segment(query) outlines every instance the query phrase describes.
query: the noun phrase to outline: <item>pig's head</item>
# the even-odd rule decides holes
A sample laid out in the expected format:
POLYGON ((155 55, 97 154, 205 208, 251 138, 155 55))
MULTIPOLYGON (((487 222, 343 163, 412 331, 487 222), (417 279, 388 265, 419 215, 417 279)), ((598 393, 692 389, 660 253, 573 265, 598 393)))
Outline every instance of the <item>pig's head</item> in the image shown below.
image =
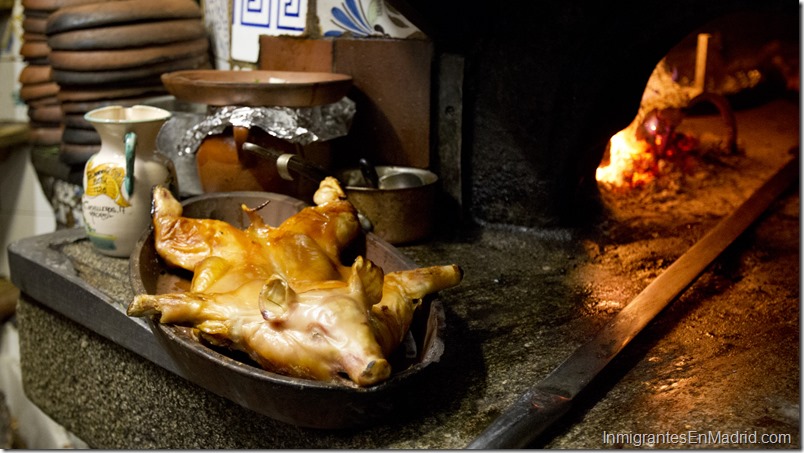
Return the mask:
MULTIPOLYGON (((310 376, 324 380, 336 380, 347 378, 360 386, 368 386, 387 379, 392 371, 375 336, 370 315, 370 308, 378 299, 376 280, 382 281, 382 271, 368 261, 358 260, 352 267, 352 273, 348 282, 338 281, 315 282, 308 285, 296 284, 298 291, 293 289, 284 278, 274 274, 264 285, 259 298, 260 312, 270 328, 284 337, 288 345, 293 344, 294 361, 301 365, 310 376)), ((295 369, 297 375, 303 370, 295 369)))

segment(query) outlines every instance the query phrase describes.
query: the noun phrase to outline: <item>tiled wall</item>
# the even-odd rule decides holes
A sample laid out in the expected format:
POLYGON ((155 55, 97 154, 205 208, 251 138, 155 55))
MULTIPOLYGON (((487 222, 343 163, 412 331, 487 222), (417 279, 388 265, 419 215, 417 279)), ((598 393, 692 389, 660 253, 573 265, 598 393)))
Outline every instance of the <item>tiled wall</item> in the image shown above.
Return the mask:
POLYGON ((335 37, 348 33, 355 37, 365 37, 369 36, 399 38, 407 38, 415 36, 421 32, 392 7, 382 0, 318 0, 316 12, 322 36, 335 37))
MULTIPOLYGON (((259 56, 259 35, 279 36, 330 37, 348 36, 353 37, 365 37, 406 38, 420 36, 421 32, 403 16, 383 0, 319 0, 313 3, 306 0, 231 0, 231 59, 237 62, 256 63, 259 56), (311 4, 316 6, 314 11, 310 9, 311 4)), ((226 0, 207 0, 206 8, 221 8, 226 4, 226 0)), ((217 34, 224 36, 228 33, 228 27, 220 25, 217 34)))

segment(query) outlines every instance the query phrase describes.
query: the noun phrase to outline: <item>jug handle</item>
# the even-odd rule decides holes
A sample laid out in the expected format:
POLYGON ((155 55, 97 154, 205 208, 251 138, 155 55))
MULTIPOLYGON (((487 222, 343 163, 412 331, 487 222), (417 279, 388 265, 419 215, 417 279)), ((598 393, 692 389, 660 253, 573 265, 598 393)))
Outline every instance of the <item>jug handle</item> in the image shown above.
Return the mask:
POLYGON ((126 167, 124 179, 124 186, 127 194, 129 197, 133 194, 134 176, 135 150, 137 141, 136 133, 132 131, 125 134, 124 140, 125 150, 125 157, 126 167))

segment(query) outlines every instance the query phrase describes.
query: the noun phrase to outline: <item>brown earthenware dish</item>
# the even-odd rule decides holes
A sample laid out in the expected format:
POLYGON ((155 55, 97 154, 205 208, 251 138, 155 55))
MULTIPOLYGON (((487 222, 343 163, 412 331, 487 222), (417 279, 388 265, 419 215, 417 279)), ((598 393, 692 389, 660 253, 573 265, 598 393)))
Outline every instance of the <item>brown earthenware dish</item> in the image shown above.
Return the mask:
POLYGON ((188 70, 169 73, 162 76, 162 81, 169 92, 181 100, 217 106, 235 105, 244 106, 256 106, 309 107, 337 102, 346 95, 352 84, 352 76, 343 74, 319 72, 214 70, 188 70))
MULTIPOLYGON (((226 351, 217 350, 199 342, 189 329, 149 321, 157 339, 175 360, 187 379, 215 393, 256 412, 287 423, 304 427, 331 429, 350 428, 377 424, 410 409, 411 402, 417 401, 417 393, 427 386, 436 385, 425 380, 443 352, 444 313, 440 302, 428 298, 419 309, 410 330, 417 345, 418 354, 412 359, 391 356, 395 371, 388 380, 372 387, 352 387, 342 384, 288 377, 266 371, 226 351)), ((285 195, 263 192, 230 192, 203 195, 184 201, 184 216, 224 220, 244 229, 249 223, 239 205, 258 206, 269 200, 268 205, 259 211, 266 223, 275 226, 305 206, 303 202, 285 195)), ((153 232, 150 228, 137 244, 130 260, 131 283, 136 294, 150 294, 181 291, 189 287, 188 274, 167 268, 155 252, 153 232)), ((386 272, 413 268, 417 266, 392 246, 372 233, 365 238, 365 255, 386 272)))

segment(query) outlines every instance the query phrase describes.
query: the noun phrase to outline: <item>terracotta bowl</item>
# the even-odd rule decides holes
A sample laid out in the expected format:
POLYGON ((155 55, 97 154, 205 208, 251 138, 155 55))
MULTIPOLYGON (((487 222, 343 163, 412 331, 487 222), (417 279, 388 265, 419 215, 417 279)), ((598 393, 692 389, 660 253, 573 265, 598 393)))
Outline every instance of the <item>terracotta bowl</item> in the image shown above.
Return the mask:
POLYGON ((307 107, 335 103, 346 95, 352 84, 352 77, 343 74, 320 72, 212 70, 178 71, 162 75, 162 82, 170 93, 180 100, 216 106, 236 105, 257 107, 266 106, 297 107, 307 107))

